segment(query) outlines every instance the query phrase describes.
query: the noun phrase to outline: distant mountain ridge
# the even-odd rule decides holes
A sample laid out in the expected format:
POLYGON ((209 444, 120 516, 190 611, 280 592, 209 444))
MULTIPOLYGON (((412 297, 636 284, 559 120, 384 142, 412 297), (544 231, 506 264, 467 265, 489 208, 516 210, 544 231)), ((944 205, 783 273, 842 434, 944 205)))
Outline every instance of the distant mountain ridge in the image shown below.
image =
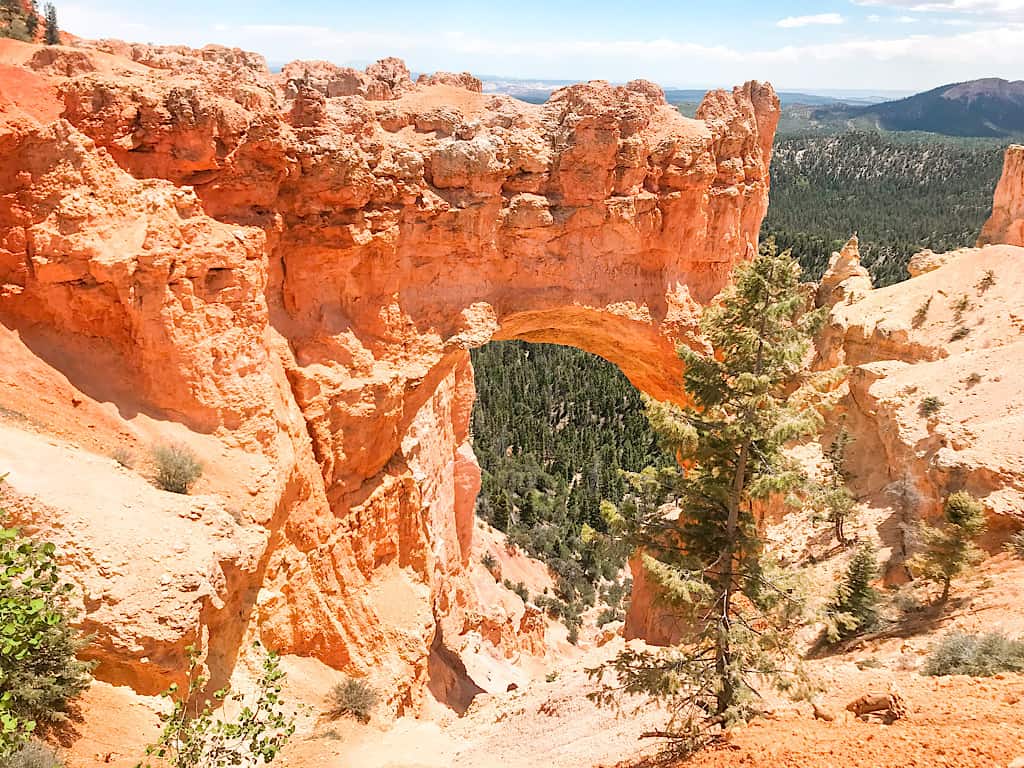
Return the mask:
POLYGON ((814 113, 814 119, 844 118, 853 119, 868 118, 881 129, 893 131, 923 131, 953 136, 974 137, 1002 137, 1024 133, 1024 80, 1010 81, 998 78, 985 78, 976 80, 945 85, 904 99, 857 108, 846 106, 826 106, 814 113))

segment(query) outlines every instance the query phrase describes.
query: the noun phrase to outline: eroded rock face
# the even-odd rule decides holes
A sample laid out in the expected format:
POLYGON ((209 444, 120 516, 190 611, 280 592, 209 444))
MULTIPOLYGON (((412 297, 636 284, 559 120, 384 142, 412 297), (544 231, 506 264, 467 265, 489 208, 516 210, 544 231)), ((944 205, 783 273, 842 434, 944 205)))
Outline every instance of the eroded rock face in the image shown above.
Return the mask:
MULTIPOLYGON (((320 62, 294 63, 277 77, 252 53, 213 47, 197 51, 102 42, 40 58, 39 48, 0 40, 0 65, 18 76, 0 79, 0 321, 63 376, 80 404, 116 403, 127 431, 149 417, 152 430, 187 427, 185 442, 217 441, 274 467, 239 503, 236 516, 262 528, 266 544, 247 576, 252 599, 237 617, 273 647, 388 678, 394 711, 419 705, 436 641, 455 653, 477 599, 466 576, 479 478, 467 430, 474 393, 468 350, 489 340, 514 338, 576 345, 616 362, 638 387, 658 397, 679 397, 676 344, 693 338, 699 305, 720 290, 733 265, 752 250, 767 205, 769 152, 779 110, 772 87, 756 83, 709 95, 693 121, 666 105, 660 88, 640 80, 618 88, 599 81, 563 88, 541 107, 482 93, 470 77, 438 75, 413 84, 400 60, 384 60, 360 73, 320 62), (13 88, 47 96, 26 106, 13 88), (88 369, 102 358, 107 375, 88 369)), ((183 635, 204 629, 200 618, 166 643, 164 661, 180 649, 183 635)), ((532 624, 501 629, 527 636, 519 645, 543 647, 532 624)), ((98 672, 117 680, 115 658, 98 672)))
POLYGON ((867 269, 861 265, 858 238, 854 234, 839 252, 833 252, 828 266, 818 287, 816 298, 817 306, 833 305, 844 300, 853 301, 872 289, 871 277, 867 269))
POLYGON ((979 247, 991 244, 1004 244, 1024 246, 1024 145, 1012 145, 1006 149, 1003 171, 995 192, 992 215, 983 227, 977 243, 979 247))

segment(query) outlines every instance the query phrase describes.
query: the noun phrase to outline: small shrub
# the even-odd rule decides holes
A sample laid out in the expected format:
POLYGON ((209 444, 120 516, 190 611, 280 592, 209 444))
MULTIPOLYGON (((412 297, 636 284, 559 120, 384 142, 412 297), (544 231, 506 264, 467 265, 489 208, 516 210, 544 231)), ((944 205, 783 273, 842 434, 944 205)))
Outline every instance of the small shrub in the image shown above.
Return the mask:
POLYGON ((608 607, 600 612, 596 620, 596 624, 598 627, 602 627, 612 622, 619 621, 624 619, 624 613, 620 610, 612 607, 608 607))
POLYGON ((980 635, 971 635, 959 632, 952 632, 941 639, 931 652, 922 670, 922 674, 930 676, 965 675, 976 677, 987 677, 1006 672, 1024 672, 1024 641, 1011 639, 997 632, 980 635))
POLYGON ((1024 559, 1024 529, 1012 535, 1005 545, 1005 549, 1018 558, 1024 559))
POLYGON ((121 466, 127 468, 131 468, 134 464, 134 454, 128 449, 124 447, 117 447, 111 454, 111 458, 121 466))
POLYGON ((352 717, 363 722, 368 722, 373 711, 380 701, 380 695, 378 691, 364 680, 349 678, 333 686, 330 695, 330 708, 329 713, 333 718, 344 717, 352 717))
POLYGON ((964 294, 953 304, 954 318, 957 323, 961 323, 963 316, 972 306, 970 301, 966 294, 964 294))
POLYGON ((510 580, 506 578, 503 582, 503 586, 516 594, 525 602, 529 602, 530 598, 529 592, 524 583, 522 582, 518 582, 514 583, 510 580))
POLYGON ((155 478, 156 484, 164 490, 181 494, 187 494, 194 483, 198 480, 202 473, 202 466, 192 451, 183 445, 161 445, 154 449, 153 456, 157 472, 155 478))
POLYGON ((955 342, 963 339, 967 337, 971 332, 969 328, 965 326, 959 326, 953 333, 950 338, 950 342, 955 342))
POLYGON ((914 328, 918 328, 924 323, 927 318, 932 300, 931 296, 921 304, 916 310, 912 320, 912 324, 914 328))
POLYGON ((44 744, 33 740, 22 745, 19 750, 13 753, 7 761, 3 763, 4 768, 64 768, 63 762, 58 757, 54 751, 44 744))
POLYGON ((979 295, 982 295, 995 285, 996 281, 994 270, 988 269, 984 274, 980 281, 975 286, 979 295))
POLYGON ((963 383, 969 388, 974 386, 978 384, 982 381, 982 376, 976 372, 972 373, 963 380, 963 383))
POLYGON ((559 671, 553 671, 548 673, 545 678, 546 682, 551 683, 556 681, 559 677, 559 671))
POLYGON ((936 414, 943 408, 944 402, 936 396, 927 396, 920 402, 919 411, 922 416, 928 417, 936 414))
POLYGON ((494 570, 497 565, 497 560, 490 551, 484 553, 481 559, 481 563, 488 571, 493 573, 494 570))

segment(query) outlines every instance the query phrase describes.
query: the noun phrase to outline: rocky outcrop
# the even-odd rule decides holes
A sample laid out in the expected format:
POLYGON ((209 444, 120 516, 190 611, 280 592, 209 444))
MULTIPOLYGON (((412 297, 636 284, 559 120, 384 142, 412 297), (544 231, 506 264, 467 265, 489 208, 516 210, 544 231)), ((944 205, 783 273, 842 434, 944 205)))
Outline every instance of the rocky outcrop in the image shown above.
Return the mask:
POLYGON ((817 289, 816 306, 830 306, 845 300, 852 300, 863 295, 872 288, 871 278, 867 269, 861 265, 858 238, 854 234, 839 252, 833 252, 830 261, 817 289))
POLYGON ((977 243, 979 247, 991 244, 1004 244, 1024 246, 1024 146, 1015 144, 1010 146, 1006 151, 1003 171, 995 192, 992 214, 983 227, 977 243))
MULTIPOLYGON (((275 77, 255 54, 212 46, 199 50, 102 42, 40 55, 37 47, 0 40, 0 310, 6 358, 25 361, 17 375, 0 376, 0 402, 18 402, 43 429, 56 423, 76 443, 184 441, 207 462, 204 491, 232 501, 232 516, 255 530, 261 543, 232 582, 237 601, 199 597, 197 621, 179 624, 153 607, 168 632, 143 662, 128 618, 97 671, 101 678, 123 683, 144 676, 154 688, 189 640, 212 648, 214 628, 232 625, 231 643, 249 633, 284 651, 315 656, 337 668, 374 673, 388 689, 392 711, 418 707, 431 666, 450 669, 477 598, 466 576, 479 474, 470 446, 469 419, 474 393, 468 350, 492 339, 516 338, 576 345, 616 362, 638 387, 658 397, 678 397, 676 344, 693 338, 699 305, 719 291, 734 264, 753 248, 768 199, 768 160, 779 104, 770 86, 755 83, 709 94, 694 120, 682 117, 651 82, 573 84, 538 106, 481 94, 470 77, 439 75, 414 85, 401 61, 384 60, 360 73, 321 63, 296 63, 275 77), (53 381, 53 395, 32 400, 25 388, 30 381, 53 381), (134 678, 117 672, 131 660, 134 678)), ((534 619, 507 628, 532 637, 519 646, 538 646, 534 619)), ((46 493, 30 494, 14 476, 11 489, 45 505, 46 493)), ((103 576, 117 583, 128 576, 115 566, 103 576)), ((112 559, 101 540, 93 557, 112 559)), ((197 524, 184 538, 206 536, 197 524)))

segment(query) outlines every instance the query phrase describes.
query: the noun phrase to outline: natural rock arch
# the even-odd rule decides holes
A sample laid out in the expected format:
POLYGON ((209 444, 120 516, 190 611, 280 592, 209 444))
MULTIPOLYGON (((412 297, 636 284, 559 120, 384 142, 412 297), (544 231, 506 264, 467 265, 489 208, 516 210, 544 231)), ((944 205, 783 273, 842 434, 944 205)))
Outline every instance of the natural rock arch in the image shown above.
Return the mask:
MULTIPOLYGON (((440 631, 450 647, 471 623, 475 597, 465 577, 479 474, 467 440, 474 385, 467 351, 492 339, 516 338, 578 346, 616 363, 638 388, 661 398, 675 396, 680 370, 673 346, 692 337, 698 308, 722 287, 733 265, 753 249, 767 205, 770 150, 779 103, 770 86, 756 83, 708 94, 693 121, 666 104, 660 88, 641 80, 620 87, 597 82, 562 88, 540 107, 482 93, 473 77, 439 74, 413 85, 400 61, 385 60, 363 74, 321 63, 291 65, 276 77, 257 56, 214 48, 194 51, 103 43, 66 61, 15 47, 19 75, 52 98, 46 114, 9 113, 2 126, 4 207, 0 209, 0 319, 90 398, 173 419, 264 459, 273 470, 254 486, 248 516, 267 530, 267 546, 250 574, 250 598, 197 614, 227 655, 239 640, 224 611, 255 619, 267 643, 350 669, 374 669, 399 683, 395 706, 415 705, 422 693, 431 641, 440 631), (111 361, 117 372, 100 386, 76 367, 83 359, 111 361)), ((135 671, 137 686, 153 689, 175 665, 168 651, 165 666, 135 671)))

